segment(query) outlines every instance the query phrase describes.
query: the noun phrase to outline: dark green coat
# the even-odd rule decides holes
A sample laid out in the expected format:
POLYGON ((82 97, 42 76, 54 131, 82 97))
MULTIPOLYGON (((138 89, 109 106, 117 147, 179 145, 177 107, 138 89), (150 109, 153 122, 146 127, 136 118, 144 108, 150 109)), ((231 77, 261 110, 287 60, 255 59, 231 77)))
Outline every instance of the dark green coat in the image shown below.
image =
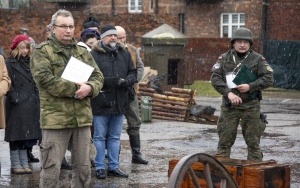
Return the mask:
POLYGON ((103 76, 90 53, 84 48, 77 45, 74 38, 68 48, 59 42, 53 34, 47 41, 37 46, 32 55, 30 64, 31 66, 31 71, 40 93, 41 117, 41 129, 58 129, 82 127, 92 125, 92 115, 90 103, 90 97, 96 97, 103 85, 103 76), (87 97, 82 100, 78 100, 73 97, 77 89, 77 85, 74 83, 64 79, 61 76, 71 56, 72 56, 95 68, 87 83, 92 86, 92 92, 89 97, 87 97))

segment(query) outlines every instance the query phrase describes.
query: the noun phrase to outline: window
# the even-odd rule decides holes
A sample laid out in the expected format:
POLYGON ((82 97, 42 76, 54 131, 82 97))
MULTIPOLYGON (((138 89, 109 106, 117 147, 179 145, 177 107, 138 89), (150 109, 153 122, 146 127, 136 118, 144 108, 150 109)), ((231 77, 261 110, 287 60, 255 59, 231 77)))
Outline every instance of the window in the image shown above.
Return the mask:
POLYGON ((150 9, 153 10, 156 8, 155 5, 155 0, 150 0, 150 9))
POLYGON ((230 38, 232 35, 233 31, 234 31, 238 28, 245 26, 245 14, 243 13, 224 13, 222 14, 221 15, 221 38, 226 38, 224 37, 230 38))
POLYGON ((16 9, 23 6, 28 7, 29 7, 29 0, 0 0, 0 8, 5 9, 16 9))
POLYGON ((142 0, 129 0, 128 2, 129 12, 132 13, 138 13, 142 12, 142 0))

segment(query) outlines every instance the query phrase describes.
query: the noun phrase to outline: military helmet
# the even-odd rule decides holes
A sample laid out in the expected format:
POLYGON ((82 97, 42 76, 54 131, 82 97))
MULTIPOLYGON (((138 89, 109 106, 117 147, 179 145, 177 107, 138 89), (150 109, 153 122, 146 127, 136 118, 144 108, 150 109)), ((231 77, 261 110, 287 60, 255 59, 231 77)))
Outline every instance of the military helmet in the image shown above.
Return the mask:
POLYGON ((232 46, 234 42, 234 40, 240 39, 244 40, 248 40, 250 43, 251 46, 253 44, 252 33, 249 29, 245 28, 239 28, 235 30, 232 35, 231 41, 230 42, 232 46))

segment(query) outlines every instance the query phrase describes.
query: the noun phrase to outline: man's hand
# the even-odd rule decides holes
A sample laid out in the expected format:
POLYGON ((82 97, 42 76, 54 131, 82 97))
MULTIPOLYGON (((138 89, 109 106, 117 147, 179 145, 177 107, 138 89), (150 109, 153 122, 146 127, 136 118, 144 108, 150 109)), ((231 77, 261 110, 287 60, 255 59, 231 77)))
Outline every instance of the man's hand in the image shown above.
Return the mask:
POLYGON ((83 99, 88 95, 89 95, 90 92, 91 94, 92 89, 91 85, 89 85, 85 83, 76 83, 76 85, 77 85, 79 89, 75 92, 75 96, 73 96, 77 99, 83 99))
POLYGON ((250 89, 250 85, 248 84, 243 84, 236 86, 236 90, 237 88, 241 93, 245 93, 249 91, 250 89))
POLYGON ((231 105, 234 106, 241 104, 242 104, 242 99, 238 96, 231 92, 229 92, 227 97, 229 97, 227 98, 231 101, 231 105))

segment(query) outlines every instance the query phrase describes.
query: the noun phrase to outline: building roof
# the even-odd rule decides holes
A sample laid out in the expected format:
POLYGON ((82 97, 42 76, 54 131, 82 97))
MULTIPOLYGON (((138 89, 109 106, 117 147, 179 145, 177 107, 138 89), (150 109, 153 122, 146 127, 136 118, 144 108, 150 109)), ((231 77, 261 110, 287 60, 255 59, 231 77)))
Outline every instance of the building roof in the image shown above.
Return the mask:
POLYGON ((143 35, 142 36, 142 43, 147 44, 151 44, 151 45, 155 44, 168 45, 184 45, 186 42, 186 36, 169 25, 167 24, 163 24, 157 28, 143 35))

